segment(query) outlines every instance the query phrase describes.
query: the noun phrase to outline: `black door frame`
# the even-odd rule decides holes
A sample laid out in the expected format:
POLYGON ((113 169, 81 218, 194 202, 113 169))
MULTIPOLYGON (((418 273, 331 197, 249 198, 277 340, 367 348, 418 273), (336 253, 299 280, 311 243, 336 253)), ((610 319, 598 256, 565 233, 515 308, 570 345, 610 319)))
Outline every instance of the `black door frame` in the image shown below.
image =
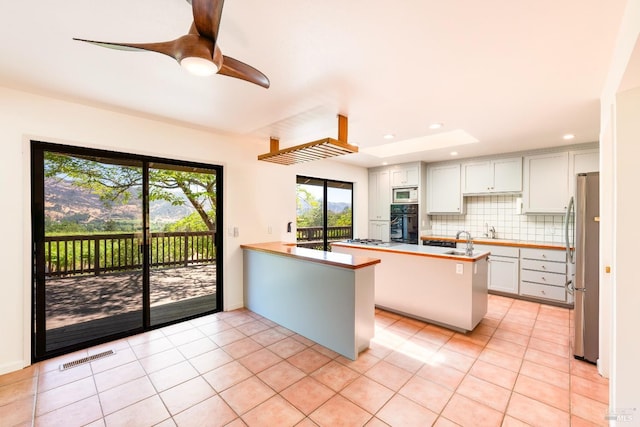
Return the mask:
POLYGON ((133 154, 129 153, 81 147, 31 140, 30 150, 31 162, 31 217, 32 275, 31 280, 32 294, 31 355, 32 363, 85 348, 187 320, 223 311, 223 231, 223 190, 224 186, 223 166, 133 154), (142 163, 143 177, 143 264, 142 268, 143 278, 143 322, 140 328, 103 337, 88 340, 83 343, 46 352, 46 318, 44 309, 46 301, 45 289, 44 252, 44 153, 48 151, 76 155, 138 161, 142 163), (151 325, 150 313, 149 252, 149 166, 152 163, 201 168, 216 171, 216 231, 214 240, 216 247, 216 306, 213 310, 157 325, 151 325))
POLYGON ((323 250, 328 251, 328 235, 327 231, 328 227, 328 188, 330 187, 329 183, 346 184, 351 186, 351 238, 353 238, 353 216, 354 212, 353 193, 353 183, 351 182, 329 179, 312 177, 301 175, 296 175, 296 184, 304 184, 308 185, 308 183, 300 182, 302 180, 315 181, 322 184, 323 194, 323 250))

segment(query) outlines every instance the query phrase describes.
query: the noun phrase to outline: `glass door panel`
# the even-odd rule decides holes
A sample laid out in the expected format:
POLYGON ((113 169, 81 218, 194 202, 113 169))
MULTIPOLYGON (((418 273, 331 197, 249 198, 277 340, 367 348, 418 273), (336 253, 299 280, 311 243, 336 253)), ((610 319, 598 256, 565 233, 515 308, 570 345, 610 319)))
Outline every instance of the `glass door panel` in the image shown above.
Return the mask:
POLYGON ((314 249, 324 250, 325 246, 325 203, 324 180, 304 177, 297 177, 297 214, 296 218, 297 238, 297 246, 314 249))
POLYGON ((352 196, 353 190, 353 184, 344 182, 297 176, 297 246, 321 250, 330 250, 330 242, 340 241, 352 238, 353 234, 352 196))
POLYGON ((216 243, 217 175, 216 170, 196 167, 157 163, 149 163, 149 268, 150 324, 157 325, 217 310, 217 251, 216 243))
POLYGON ((327 244, 337 241, 342 241, 353 238, 353 211, 352 206, 353 202, 352 195, 352 190, 353 184, 333 181, 327 181, 327 244))
POLYGON ((40 151, 33 156, 42 161, 39 172, 42 179, 35 184, 41 188, 33 194, 41 194, 44 227, 34 227, 36 247, 35 280, 36 284, 36 354, 41 356, 110 336, 141 329, 143 324, 143 216, 142 163, 137 161, 60 152, 40 151))

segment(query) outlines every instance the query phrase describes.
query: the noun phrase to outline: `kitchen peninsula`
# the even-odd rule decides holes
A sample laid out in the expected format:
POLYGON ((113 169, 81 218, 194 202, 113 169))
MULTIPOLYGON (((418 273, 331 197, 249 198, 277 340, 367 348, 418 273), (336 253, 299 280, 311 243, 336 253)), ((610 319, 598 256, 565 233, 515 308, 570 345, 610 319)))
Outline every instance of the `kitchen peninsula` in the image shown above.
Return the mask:
POLYGON ((244 303, 246 308, 271 320, 348 358, 356 360, 358 353, 369 347, 369 343, 374 334, 374 289, 375 267, 381 261, 374 257, 334 253, 297 247, 293 244, 278 242, 243 245, 244 303))
POLYGON ((463 251, 447 248, 423 246, 407 244, 392 244, 373 246, 347 242, 337 242, 332 244, 332 252, 356 256, 380 258, 381 262, 375 273, 375 305, 380 308, 407 315, 461 331, 472 331, 487 312, 487 297, 488 251, 474 251, 471 256, 466 256, 463 251))

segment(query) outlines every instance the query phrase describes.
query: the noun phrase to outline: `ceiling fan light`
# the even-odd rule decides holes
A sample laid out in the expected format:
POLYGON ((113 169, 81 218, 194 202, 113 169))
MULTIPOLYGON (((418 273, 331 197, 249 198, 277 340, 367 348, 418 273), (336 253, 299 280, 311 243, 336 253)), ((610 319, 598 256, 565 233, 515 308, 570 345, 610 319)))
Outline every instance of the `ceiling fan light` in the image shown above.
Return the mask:
POLYGON ((210 76, 216 74, 218 71, 218 69, 214 62, 208 59, 193 56, 183 58, 180 62, 181 66, 190 73, 199 76, 210 76))

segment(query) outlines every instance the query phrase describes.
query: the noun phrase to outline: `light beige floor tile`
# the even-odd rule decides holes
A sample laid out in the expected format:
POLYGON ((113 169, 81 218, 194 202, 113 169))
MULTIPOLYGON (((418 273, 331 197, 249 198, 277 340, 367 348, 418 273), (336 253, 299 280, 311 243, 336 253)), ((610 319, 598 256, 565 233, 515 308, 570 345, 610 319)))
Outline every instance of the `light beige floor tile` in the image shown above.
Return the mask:
POLYGON ((143 400, 156 394, 156 391, 148 377, 142 377, 105 391, 99 395, 103 410, 105 414, 110 414, 135 403, 143 400))
POLYGON ((100 402, 97 396, 92 396, 88 398, 57 409, 35 418, 35 427, 64 427, 83 426, 95 422, 101 422, 103 415, 101 408, 100 402))
POLYGON ((209 384, 201 377, 197 377, 160 393, 160 395, 167 408, 173 416, 215 395, 215 392, 209 384))
POLYGON ((364 425, 368 427, 426 425, 445 427, 460 425, 501 425, 505 427, 544 425, 581 427, 606 425, 609 383, 591 364, 575 360, 570 353, 572 311, 489 294, 488 314, 472 332, 464 334, 376 308, 375 336, 368 349, 354 361, 246 309, 210 315, 52 359, 0 377, 0 425, 85 425, 92 427, 127 425, 250 427, 260 425, 296 425, 300 427, 331 425, 364 425), (113 348, 117 354, 62 372, 57 369, 63 363, 113 348))
POLYGON ((151 426, 159 423, 167 419, 170 415, 167 411, 162 401, 157 394, 144 400, 127 407, 105 417, 105 423, 107 427, 151 426))

